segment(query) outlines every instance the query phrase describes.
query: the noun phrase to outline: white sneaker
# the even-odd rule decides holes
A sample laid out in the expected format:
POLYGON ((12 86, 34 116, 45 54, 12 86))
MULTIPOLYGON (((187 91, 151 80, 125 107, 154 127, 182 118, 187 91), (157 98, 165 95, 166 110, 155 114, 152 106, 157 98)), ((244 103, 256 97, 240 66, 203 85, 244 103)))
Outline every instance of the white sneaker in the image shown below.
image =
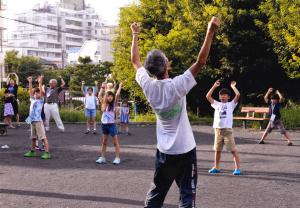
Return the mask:
POLYGON ((99 157, 96 161, 96 163, 101 164, 106 163, 106 159, 103 157, 99 157))
POLYGON ((116 157, 113 162, 114 166, 115 165, 121 164, 119 163, 121 162, 119 157, 116 157))

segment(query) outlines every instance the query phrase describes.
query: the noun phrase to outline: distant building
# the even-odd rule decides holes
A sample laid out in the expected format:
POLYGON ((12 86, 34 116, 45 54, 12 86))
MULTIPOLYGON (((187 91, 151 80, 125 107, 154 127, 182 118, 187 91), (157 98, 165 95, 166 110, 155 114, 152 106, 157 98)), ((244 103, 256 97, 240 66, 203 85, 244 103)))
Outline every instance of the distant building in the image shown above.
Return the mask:
MULTIPOLYGON (((6 43, 4 39, 4 33, 6 30, 6 28, 4 26, 3 20, 4 19, 0 18, 0 88, 2 88, 2 81, 5 81, 5 72, 4 53, 5 51, 3 46, 5 42, 6 45, 6 43)), ((6 10, 6 1, 0 0, 0 16, 2 16, 2 11, 6 10)))
POLYGON ((64 7, 62 8, 78 11, 85 10, 85 1, 83 0, 61 0, 60 2, 61 7, 64 7))
POLYGON ((77 64, 78 62, 78 58, 80 57, 84 57, 89 56, 91 59, 93 64, 98 64, 100 60, 102 62, 106 61, 113 62, 113 56, 112 41, 115 35, 116 27, 117 26, 104 26, 96 30, 98 35, 97 39, 91 40, 87 40, 79 50, 75 50, 71 53, 68 54, 68 63, 71 64, 77 64))
POLYGON ((53 5, 46 2, 42 5, 38 4, 33 9, 23 13, 19 13, 15 15, 15 18, 19 20, 16 30, 12 32, 10 40, 8 44, 10 48, 17 50, 23 55, 36 56, 55 64, 59 67, 65 66, 67 63, 67 53, 80 49, 85 41, 95 39, 98 37, 99 29, 103 27, 104 23, 94 9, 85 5, 84 0, 61 0, 60 3, 53 5), (47 28, 38 27, 37 25, 45 26, 47 28), (28 22, 34 24, 25 24, 22 22, 28 22))

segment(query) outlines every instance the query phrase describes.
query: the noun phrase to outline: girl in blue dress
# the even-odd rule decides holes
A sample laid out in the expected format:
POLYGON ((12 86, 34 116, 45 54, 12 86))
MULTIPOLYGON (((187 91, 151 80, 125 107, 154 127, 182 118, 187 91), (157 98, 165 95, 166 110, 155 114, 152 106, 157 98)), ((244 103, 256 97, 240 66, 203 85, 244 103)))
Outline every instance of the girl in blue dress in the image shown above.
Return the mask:
POLYGON ((128 101, 126 100, 125 99, 122 103, 122 105, 120 111, 121 111, 120 118, 120 131, 118 132, 122 133, 122 127, 125 126, 125 130, 127 135, 130 135, 129 130, 129 111, 130 113, 129 108, 128 101))

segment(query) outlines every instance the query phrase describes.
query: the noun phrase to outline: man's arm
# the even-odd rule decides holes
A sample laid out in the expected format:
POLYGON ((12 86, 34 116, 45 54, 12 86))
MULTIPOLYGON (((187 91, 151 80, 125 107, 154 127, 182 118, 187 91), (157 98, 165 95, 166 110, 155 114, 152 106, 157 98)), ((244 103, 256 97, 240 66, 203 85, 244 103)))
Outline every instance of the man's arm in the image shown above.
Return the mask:
POLYGON ((138 24, 137 23, 133 23, 131 26, 132 33, 133 37, 132 39, 131 56, 131 61, 136 71, 138 69, 143 66, 142 65, 140 59, 139 49, 138 44, 138 35, 140 31, 140 28, 138 24))
POLYGON ((29 92, 31 98, 33 96, 33 92, 32 87, 33 89, 32 84, 32 76, 31 76, 27 78, 29 86, 29 92))
POLYGON ((235 94, 234 101, 236 103, 238 103, 240 97, 240 93, 236 87, 236 81, 232 81, 231 83, 231 87, 233 90, 235 94))
POLYGON ((217 80, 212 87, 208 92, 206 96, 207 100, 212 104, 214 103, 214 99, 213 99, 212 95, 216 88, 220 86, 220 82, 221 81, 217 80))
POLYGON ((282 103, 284 102, 284 98, 280 92, 279 91, 278 89, 276 92, 276 93, 279 97, 279 102, 282 103))
POLYGON ((65 85, 65 82, 62 77, 63 76, 59 76, 59 77, 61 81, 61 87, 62 89, 65 85))
POLYGON ((217 17, 213 17, 210 22, 209 22, 205 39, 201 49, 198 55, 197 61, 190 67, 191 73, 192 73, 194 77, 196 77, 206 63, 210 50, 214 34, 220 25, 220 21, 217 17))
POLYGON ((269 97, 270 93, 274 92, 273 91, 273 88, 269 88, 267 92, 264 97, 264 100, 268 105, 269 101, 269 97))

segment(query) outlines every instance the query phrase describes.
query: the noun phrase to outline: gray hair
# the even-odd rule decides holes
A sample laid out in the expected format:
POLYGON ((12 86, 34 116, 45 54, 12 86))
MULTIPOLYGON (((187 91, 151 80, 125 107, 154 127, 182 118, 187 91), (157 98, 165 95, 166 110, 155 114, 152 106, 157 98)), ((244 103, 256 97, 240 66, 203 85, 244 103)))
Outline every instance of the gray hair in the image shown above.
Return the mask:
POLYGON ((55 82, 55 84, 57 84, 57 80, 55 79, 50 79, 49 83, 55 82))
POLYGON ((147 57, 144 63, 145 68, 147 69, 149 73, 155 76, 156 78, 161 79, 162 79, 165 73, 165 67, 168 62, 168 60, 166 56, 162 51, 155 49, 152 50, 147 53, 147 57))

